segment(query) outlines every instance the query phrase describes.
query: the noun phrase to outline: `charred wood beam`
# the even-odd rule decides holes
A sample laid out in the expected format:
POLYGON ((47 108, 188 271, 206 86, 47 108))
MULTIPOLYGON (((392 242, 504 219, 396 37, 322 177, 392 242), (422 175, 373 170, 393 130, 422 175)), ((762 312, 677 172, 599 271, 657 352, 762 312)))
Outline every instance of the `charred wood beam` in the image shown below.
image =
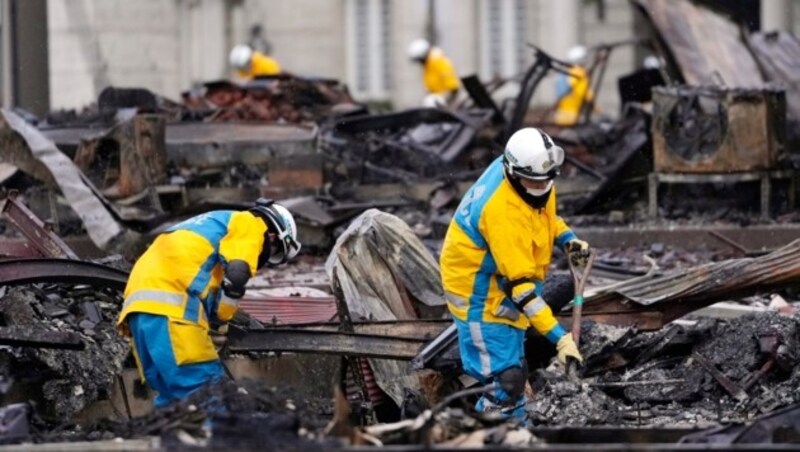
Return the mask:
POLYGON ((262 352, 283 352, 343 355, 402 360, 412 360, 424 344, 424 340, 402 337, 332 331, 319 331, 290 328, 282 328, 255 330, 245 330, 231 326, 228 336, 227 350, 233 353, 262 352))
POLYGON ((95 286, 106 287, 119 290, 124 290, 128 277, 126 272, 100 264, 75 260, 63 259, 18 259, 0 262, 0 285, 19 285, 45 282, 52 283, 85 284, 95 286))
POLYGON ((0 327, 0 345, 7 346, 57 349, 80 350, 84 349, 84 344, 80 337, 80 335, 74 332, 50 331, 37 331, 31 328, 19 326, 11 327, 0 327))

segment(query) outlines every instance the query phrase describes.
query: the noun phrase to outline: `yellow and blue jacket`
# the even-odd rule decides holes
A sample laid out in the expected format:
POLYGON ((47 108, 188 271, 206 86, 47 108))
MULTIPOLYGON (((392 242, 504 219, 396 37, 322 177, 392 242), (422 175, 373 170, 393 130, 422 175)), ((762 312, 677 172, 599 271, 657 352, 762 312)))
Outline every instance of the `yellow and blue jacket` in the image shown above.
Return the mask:
POLYGON ((259 76, 267 76, 276 75, 281 72, 281 66, 275 59, 259 52, 255 51, 252 56, 248 70, 238 70, 237 75, 242 78, 249 80, 259 76))
POLYGON ((554 246, 562 246, 576 237, 562 218, 556 215, 556 195, 554 186, 546 206, 541 209, 533 208, 524 201, 505 178, 502 158, 498 158, 488 168, 464 196, 449 226, 444 242, 440 260, 443 284, 449 309, 453 316, 463 321, 474 322, 503 323, 522 330, 531 325, 539 332, 555 343, 565 333, 546 304, 540 303, 529 318, 523 315, 502 289, 508 281, 528 280, 514 286, 511 294, 514 300, 522 300, 532 291, 541 296, 543 282, 551 259, 554 246))
POLYGON ((134 313, 143 313, 167 316, 171 322, 201 326, 207 332, 210 320, 229 321, 238 307, 238 300, 226 298, 220 289, 227 263, 233 260, 243 260, 249 264, 251 275, 255 274, 267 227, 263 220, 246 211, 213 211, 189 219, 172 227, 157 237, 145 253, 141 256, 132 269, 124 294, 125 300, 117 324, 123 334, 130 336, 125 320, 128 315, 134 313))
POLYGON ((578 122, 582 106, 584 102, 592 102, 594 95, 589 85, 589 79, 586 70, 582 67, 578 65, 572 65, 568 71, 570 75, 561 75, 558 80, 557 93, 560 98, 557 104, 554 119, 554 124, 566 126, 574 125, 578 122))
POLYGON ((429 93, 445 95, 453 91, 458 90, 460 86, 460 82, 455 70, 450 60, 446 57, 441 49, 433 47, 430 51, 425 61, 423 78, 425 86, 429 93))

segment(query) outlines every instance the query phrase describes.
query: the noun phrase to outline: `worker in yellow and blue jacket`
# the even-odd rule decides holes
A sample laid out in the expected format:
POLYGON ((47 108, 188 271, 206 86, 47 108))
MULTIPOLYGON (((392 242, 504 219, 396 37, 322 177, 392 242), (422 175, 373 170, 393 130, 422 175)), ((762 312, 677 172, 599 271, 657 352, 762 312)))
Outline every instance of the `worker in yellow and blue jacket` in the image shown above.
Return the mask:
POLYGON ((287 209, 262 197, 248 211, 213 211, 189 219, 172 227, 158 236, 133 267, 124 294, 125 299, 117 324, 122 334, 130 338, 132 350, 142 378, 158 393, 154 404, 159 407, 184 398, 207 383, 221 379, 224 371, 208 332, 211 325, 229 321, 234 315, 245 292, 245 285, 259 267, 283 264, 295 256, 300 249, 294 219, 287 209))
POLYGON ((548 135, 533 128, 525 128, 514 133, 509 140, 502 156, 495 160, 463 197, 448 228, 440 259, 442 278, 447 304, 456 324, 463 370, 484 384, 493 384, 496 388, 481 398, 476 406, 479 411, 494 412, 526 421, 524 389, 527 378, 527 367, 524 354, 525 329, 531 326, 556 345, 559 360, 564 364, 568 357, 583 361, 572 337, 556 320, 549 304, 542 296, 545 278, 555 245, 564 248, 575 264, 583 264, 589 255, 589 245, 579 239, 556 213, 556 192, 553 181, 560 171, 565 155, 548 135))
POLYGON ((460 81, 451 62, 440 48, 431 46, 426 39, 417 39, 410 43, 408 50, 409 58, 423 66, 423 81, 428 94, 424 100, 423 105, 429 107, 443 106, 453 100, 460 86, 460 81))
POLYGON ((572 126, 578 124, 584 103, 589 103, 593 109, 594 94, 590 86, 590 81, 585 66, 588 51, 582 46, 575 46, 568 52, 567 61, 571 64, 567 74, 559 74, 556 83, 556 92, 557 98, 554 116, 554 123, 561 126, 572 126))
POLYGON ((237 76, 246 80, 251 80, 257 77, 271 76, 280 74, 282 70, 280 64, 273 58, 253 49, 247 45, 237 45, 231 51, 229 55, 229 62, 236 71, 237 76))

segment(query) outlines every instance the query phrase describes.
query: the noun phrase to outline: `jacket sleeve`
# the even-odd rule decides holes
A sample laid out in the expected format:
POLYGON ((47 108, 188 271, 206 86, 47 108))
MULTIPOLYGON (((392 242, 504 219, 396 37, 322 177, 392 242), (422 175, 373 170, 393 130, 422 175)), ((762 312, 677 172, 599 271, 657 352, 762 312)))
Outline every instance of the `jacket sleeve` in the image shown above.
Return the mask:
MULTIPOLYGON (((536 264, 533 252, 533 238, 524 216, 515 209, 511 208, 501 210, 495 206, 484 211, 479 223, 479 228, 489 247, 490 252, 496 263, 499 273, 509 281, 525 278, 534 278, 536 274, 536 264)), ((565 332, 555 318, 550 307, 540 300, 531 304, 525 313, 533 327, 540 333, 553 342, 557 342, 565 332)), ((527 298, 541 294, 543 283, 523 282, 514 286, 512 290, 512 301, 516 304, 527 298)))
POLYGON ((571 230, 562 217, 556 215, 555 220, 555 245, 562 249, 563 249, 568 242, 577 238, 576 234, 571 230))
POLYGON ((264 243, 264 235, 267 229, 265 223, 260 219, 248 212, 234 212, 229 219, 227 232, 220 242, 219 251, 221 257, 223 261, 223 266, 227 269, 227 263, 233 260, 243 260, 250 266, 251 275, 256 273, 257 267, 258 257, 262 250, 264 243))

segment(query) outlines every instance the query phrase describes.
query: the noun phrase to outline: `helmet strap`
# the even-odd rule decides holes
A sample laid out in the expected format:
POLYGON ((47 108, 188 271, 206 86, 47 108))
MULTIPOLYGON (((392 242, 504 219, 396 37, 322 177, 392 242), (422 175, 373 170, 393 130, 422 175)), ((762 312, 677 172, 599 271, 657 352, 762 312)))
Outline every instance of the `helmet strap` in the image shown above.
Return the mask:
POLYGON ((521 183, 518 178, 510 174, 506 170, 506 178, 516 193, 531 207, 537 209, 541 209, 546 206, 552 192, 552 188, 545 193, 544 195, 538 196, 531 195, 521 183))
POLYGON ((270 236, 269 232, 264 234, 264 245, 262 246, 262 250, 258 257, 257 269, 267 265, 270 255, 271 257, 272 241, 273 240, 270 236))

